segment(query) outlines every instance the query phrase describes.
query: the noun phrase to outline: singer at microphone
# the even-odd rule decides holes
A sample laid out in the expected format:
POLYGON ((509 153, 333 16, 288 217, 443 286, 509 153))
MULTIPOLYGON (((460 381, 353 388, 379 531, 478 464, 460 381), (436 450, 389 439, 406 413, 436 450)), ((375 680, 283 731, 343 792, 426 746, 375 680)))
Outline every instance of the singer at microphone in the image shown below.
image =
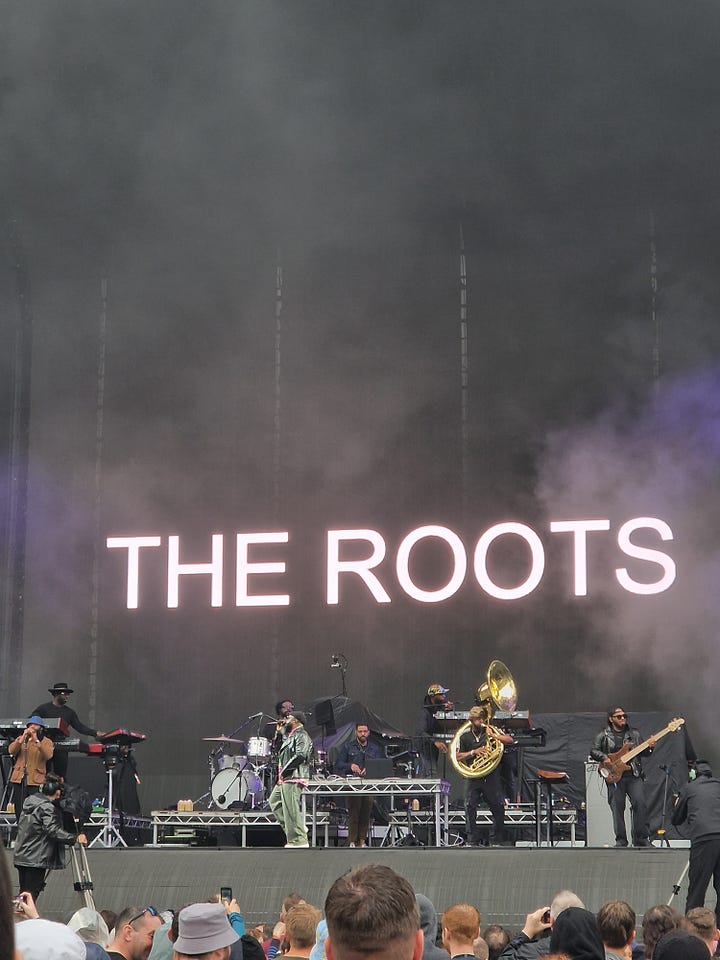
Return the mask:
POLYGON ((9 744, 8 751, 11 757, 15 758, 10 778, 12 788, 16 819, 19 820, 23 805, 28 796, 37 792, 46 779, 48 761, 52 758, 54 749, 52 741, 44 735, 45 728, 43 718, 34 715, 29 718, 25 731, 9 744))

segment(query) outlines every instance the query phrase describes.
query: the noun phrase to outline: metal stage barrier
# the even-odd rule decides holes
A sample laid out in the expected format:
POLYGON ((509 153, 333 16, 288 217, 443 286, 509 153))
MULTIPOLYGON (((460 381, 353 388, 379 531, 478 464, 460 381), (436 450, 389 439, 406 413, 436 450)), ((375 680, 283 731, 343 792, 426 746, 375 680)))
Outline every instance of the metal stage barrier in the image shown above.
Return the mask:
MULTIPOLYGON (((121 815, 116 811, 111 822, 117 830, 121 829, 149 831, 152 824, 151 819, 145 816, 125 814, 121 815)), ((7 848, 15 835, 17 825, 15 814, 2 811, 0 815, 0 832, 7 848)), ((91 840, 107 825, 107 813, 93 813, 85 823, 85 832, 91 840)))
MULTIPOLYGON (((425 816, 424 823, 430 827, 437 846, 448 845, 449 829, 449 801, 450 783, 442 780, 411 780, 401 779, 363 780, 359 778, 311 780, 303 791, 301 800, 302 810, 312 847, 317 846, 320 829, 324 846, 330 846, 330 827, 333 820, 330 812, 318 809, 318 797, 333 799, 362 795, 390 798, 390 816, 396 813, 396 801, 401 798, 412 800, 429 799, 433 809, 422 811, 425 816)), ((240 846, 247 846, 248 830, 261 827, 278 827, 277 822, 269 809, 256 810, 237 810, 180 812, 174 811, 152 811, 151 816, 153 835, 153 845, 161 845, 161 834, 169 827, 185 829, 223 827, 240 828, 240 846)))
POLYGON ((450 782, 440 779, 406 779, 390 778, 375 780, 349 777, 343 778, 310 781, 303 793, 303 806, 306 811, 308 798, 310 799, 312 831, 311 846, 316 846, 317 824, 317 796, 340 798, 363 795, 389 798, 391 813, 395 812, 395 801, 400 798, 406 798, 411 801, 430 798, 434 807, 427 817, 433 828, 436 846, 449 845, 449 804, 450 782))
MULTIPOLYGON (((390 813, 388 830, 382 846, 393 845, 402 837, 403 833, 412 832, 417 827, 432 827, 433 815, 431 811, 394 811, 390 813)), ((535 833, 537 828, 535 805, 530 803, 509 806, 505 811, 505 826, 507 830, 532 828, 535 833)), ((576 846, 576 825, 578 821, 577 809, 553 807, 552 820, 555 827, 569 827, 569 838, 570 846, 576 846)), ((465 828, 465 813, 460 810, 452 810, 447 815, 447 819, 444 823, 446 841, 444 845, 458 845, 459 841, 453 844, 450 831, 465 828)), ((488 809, 481 807, 477 809, 476 820, 479 827, 493 827, 493 817, 488 809)), ((539 825, 547 827, 547 813, 544 807, 539 825)), ((530 845, 536 846, 538 842, 534 839, 530 845)))
MULTIPOLYGON (((330 828, 337 822, 336 813, 318 809, 318 796, 335 798, 362 795, 389 797, 391 806, 388 817, 389 824, 381 843, 382 847, 399 842, 405 832, 411 832, 417 827, 425 827, 437 846, 452 846, 457 844, 457 835, 454 839, 451 830, 463 829, 465 825, 464 811, 449 810, 449 783, 441 780, 389 780, 369 781, 336 779, 311 782, 303 795, 303 812, 313 848, 318 845, 318 839, 327 848, 331 842, 330 828), (421 797, 430 798, 433 809, 413 810, 410 805, 398 810, 395 802, 400 798, 410 801, 421 797)), ((248 847, 248 832, 254 828, 278 826, 270 810, 180 811, 152 811, 153 846, 166 846, 165 835, 168 828, 192 829, 235 828, 239 830, 240 847, 248 847)), ((536 813, 533 803, 508 807, 505 814, 505 824, 508 829, 536 828, 536 813)), ((576 846, 575 828, 578 821, 578 812, 573 808, 553 808, 553 821, 555 825, 569 828, 570 846, 576 846)), ((488 809, 480 808, 477 813, 477 823, 481 826, 492 826, 492 817, 488 809)), ((547 811, 543 808, 540 825, 547 825, 547 811)))

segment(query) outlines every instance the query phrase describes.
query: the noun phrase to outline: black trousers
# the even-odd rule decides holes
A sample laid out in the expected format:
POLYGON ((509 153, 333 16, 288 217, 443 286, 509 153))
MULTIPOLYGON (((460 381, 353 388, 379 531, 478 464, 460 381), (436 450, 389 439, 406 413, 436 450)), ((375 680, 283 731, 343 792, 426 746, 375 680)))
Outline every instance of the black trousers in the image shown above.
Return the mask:
POLYGON ((348 843, 364 843, 367 839, 369 824, 375 798, 371 796, 354 796, 347 799, 348 817, 348 843))
POLYGON ((16 866, 19 876, 20 892, 30 892, 36 902, 45 886, 46 869, 42 867, 38 867, 16 866))
POLYGON ((647 841, 649 833, 648 813, 645 795, 645 785, 643 780, 625 773, 615 785, 608 785, 608 800, 612 813, 616 843, 622 843, 626 845, 628 840, 625 819, 626 802, 629 798, 632 810, 632 840, 635 845, 641 841, 647 841))
POLYGON ((692 908, 704 906, 706 892, 712 876, 717 901, 715 907, 716 923, 720 928, 720 838, 711 838, 706 840, 694 841, 691 845, 689 864, 689 883, 686 907, 686 912, 692 908))
POLYGON ((476 844, 479 840, 479 835, 477 827, 477 808, 480 801, 484 799, 490 809, 494 826, 492 838, 495 842, 502 843, 505 839, 504 816, 505 811, 501 777, 497 768, 485 777, 477 779, 467 779, 465 787, 465 806, 467 839, 469 843, 476 844))

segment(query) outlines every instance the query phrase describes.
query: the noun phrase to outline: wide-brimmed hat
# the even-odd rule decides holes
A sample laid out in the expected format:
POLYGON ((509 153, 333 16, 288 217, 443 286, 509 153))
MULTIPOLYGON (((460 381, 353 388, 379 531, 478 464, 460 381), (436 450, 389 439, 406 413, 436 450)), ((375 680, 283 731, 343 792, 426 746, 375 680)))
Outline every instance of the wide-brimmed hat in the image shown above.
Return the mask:
POLYGON ((57 682, 52 687, 48 688, 48 692, 52 694, 63 692, 69 694, 73 694, 74 690, 68 686, 68 684, 64 682, 57 682))
POLYGON ((176 952, 191 955, 204 954, 230 945, 240 939, 238 935, 230 925, 225 908, 222 903, 195 903, 181 910, 179 916, 179 934, 174 946, 176 952))
POLYGON ((428 688, 427 695, 430 696, 443 695, 449 692, 449 688, 444 687, 441 683, 432 683, 428 688))
POLYGON ((32 715, 27 721, 26 726, 33 724, 38 725, 45 729, 46 723, 45 719, 40 717, 36 715, 32 715))

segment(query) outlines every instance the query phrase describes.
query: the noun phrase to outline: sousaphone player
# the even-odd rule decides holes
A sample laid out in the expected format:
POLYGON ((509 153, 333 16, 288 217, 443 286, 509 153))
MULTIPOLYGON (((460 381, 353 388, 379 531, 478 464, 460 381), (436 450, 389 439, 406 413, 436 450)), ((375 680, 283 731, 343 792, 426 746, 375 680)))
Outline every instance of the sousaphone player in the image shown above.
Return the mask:
POLYGON ((504 798, 501 777, 498 768, 505 746, 515 743, 510 735, 490 724, 493 702, 503 710, 512 711, 516 708, 517 696, 514 681, 508 669, 501 661, 495 660, 489 666, 485 683, 477 690, 477 698, 481 703, 470 709, 467 723, 460 727, 450 745, 449 754, 454 767, 466 779, 465 792, 465 805, 467 844, 474 846, 480 845, 477 824, 477 810, 480 800, 484 799, 490 809, 493 820, 491 843, 501 845, 506 843, 504 798))

